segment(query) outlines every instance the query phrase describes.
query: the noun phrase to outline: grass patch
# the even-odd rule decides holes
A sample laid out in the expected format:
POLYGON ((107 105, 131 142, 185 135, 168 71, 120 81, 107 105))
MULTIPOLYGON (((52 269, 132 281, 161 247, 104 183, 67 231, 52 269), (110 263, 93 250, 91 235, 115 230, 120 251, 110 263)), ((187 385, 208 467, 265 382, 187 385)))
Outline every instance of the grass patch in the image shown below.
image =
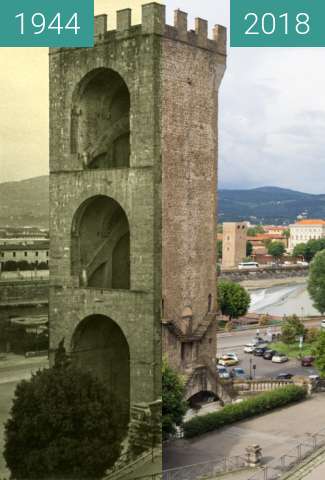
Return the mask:
POLYGON ((304 343, 302 349, 300 349, 299 345, 299 341, 291 344, 286 344, 282 342, 277 342, 269 345, 269 348, 278 352, 287 355, 289 359, 290 358, 295 359, 300 357, 300 353, 303 356, 308 356, 312 355, 313 344, 304 343))
POLYGON ((222 410, 193 418, 184 424, 184 430, 185 438, 190 438, 212 431, 216 430, 222 427, 244 419, 250 418, 267 412, 305 399, 307 394, 306 390, 302 387, 292 385, 269 392, 263 393, 252 398, 243 401, 239 403, 226 405, 222 410))

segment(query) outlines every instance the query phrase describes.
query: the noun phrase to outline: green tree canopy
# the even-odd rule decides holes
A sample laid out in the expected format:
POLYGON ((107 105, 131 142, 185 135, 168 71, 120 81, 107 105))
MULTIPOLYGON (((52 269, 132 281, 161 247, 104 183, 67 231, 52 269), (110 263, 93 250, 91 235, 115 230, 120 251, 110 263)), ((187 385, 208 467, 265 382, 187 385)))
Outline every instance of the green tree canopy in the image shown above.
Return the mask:
POLYGON ((304 336, 305 332, 305 328, 303 322, 295 315, 285 317, 287 318, 283 319, 284 323, 281 329, 282 341, 287 344, 294 343, 297 339, 297 337, 304 336))
POLYGON ((283 255, 285 251, 285 247, 283 243, 281 242, 275 241, 273 242, 272 242, 267 246, 268 252, 274 259, 280 259, 283 255))
POLYGON ((313 349, 313 353, 315 356, 315 364, 318 370, 321 377, 321 378, 325 378, 325 333, 324 331, 320 331, 318 335, 317 340, 314 345, 313 349))
POLYGON ((308 286, 308 291, 313 301, 315 307, 321 314, 325 314, 325 250, 317 253, 310 265, 309 273, 308 286))
POLYGON ((296 257, 304 257, 302 258, 306 261, 308 261, 310 260, 308 250, 307 244, 305 243, 300 243, 295 246, 293 250, 293 256, 296 257))
POLYGON ((247 241, 246 248, 246 255, 247 257, 251 257, 251 256, 253 252, 253 245, 251 241, 247 241))
POLYGON ((180 376, 171 368, 167 364, 166 360, 163 361, 162 376, 162 429, 164 438, 167 438, 169 434, 175 433, 175 425, 181 425, 184 416, 187 410, 187 402, 184 400, 185 388, 180 376))
POLYGON ((223 244, 222 240, 217 240, 217 260, 221 260, 222 258, 222 254, 223 244))
POLYGON ((262 234, 266 232, 264 230, 262 226, 263 225, 257 225, 253 227, 249 227, 247 231, 247 235, 249 236, 253 236, 254 237, 258 235, 258 234, 262 234))
POLYGON ((67 365, 60 355, 60 362, 55 367, 36 372, 29 381, 22 381, 17 386, 10 417, 5 426, 5 443, 4 456, 12 477, 16 480, 37 480, 98 479, 103 478, 105 471, 113 465, 120 454, 122 437, 118 418, 116 414, 118 408, 104 385, 89 373, 67 365))
POLYGON ((222 314, 228 316, 230 320, 238 318, 245 315, 247 313, 250 303, 250 296, 246 290, 240 285, 236 283, 228 281, 222 280, 218 284, 218 300, 220 308, 222 314))

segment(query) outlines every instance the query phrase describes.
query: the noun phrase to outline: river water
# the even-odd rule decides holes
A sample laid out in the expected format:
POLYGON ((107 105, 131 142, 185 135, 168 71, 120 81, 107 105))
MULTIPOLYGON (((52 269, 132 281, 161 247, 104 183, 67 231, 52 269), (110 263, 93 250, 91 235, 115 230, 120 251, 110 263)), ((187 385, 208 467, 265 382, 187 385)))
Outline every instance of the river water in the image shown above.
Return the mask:
POLYGON ((299 284, 291 284, 259 289, 249 290, 251 297, 251 303, 249 312, 262 313, 279 316, 286 315, 291 315, 295 314, 299 316, 314 315, 319 315, 319 313, 313 306, 313 304, 307 290, 307 283, 303 283, 299 284))

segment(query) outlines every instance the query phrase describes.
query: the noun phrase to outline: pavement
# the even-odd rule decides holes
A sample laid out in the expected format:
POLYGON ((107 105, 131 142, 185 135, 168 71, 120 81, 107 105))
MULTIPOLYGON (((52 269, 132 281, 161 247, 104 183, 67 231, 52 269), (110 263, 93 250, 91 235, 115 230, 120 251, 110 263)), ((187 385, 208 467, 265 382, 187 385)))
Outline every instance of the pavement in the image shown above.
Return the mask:
POLYGON ((163 461, 164 469, 175 468, 202 462, 214 461, 222 457, 230 457, 244 454, 246 447, 258 443, 262 448, 264 460, 268 462, 280 457, 307 437, 325 427, 325 412, 324 408, 325 394, 321 393, 316 395, 301 403, 274 411, 268 414, 244 421, 235 424, 190 440, 174 440, 165 444, 163 450, 163 461))

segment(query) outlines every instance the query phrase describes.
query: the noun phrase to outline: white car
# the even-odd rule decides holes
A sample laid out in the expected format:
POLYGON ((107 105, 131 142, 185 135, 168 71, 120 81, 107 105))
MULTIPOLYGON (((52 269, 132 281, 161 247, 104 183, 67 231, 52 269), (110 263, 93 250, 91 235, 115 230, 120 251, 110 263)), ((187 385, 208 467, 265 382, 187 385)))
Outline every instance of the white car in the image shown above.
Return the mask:
POLYGON ((230 379, 230 375, 228 371, 224 366, 218 365, 217 366, 217 370, 219 378, 224 379, 230 379))
POLYGON ((227 352, 225 356, 229 358, 233 358, 235 361, 239 362, 239 359, 236 353, 231 352, 227 352))
POLYGON ((325 320, 321 320, 320 327, 322 330, 325 330, 325 320))
POLYGON ((257 345, 252 343, 248 343, 250 344, 245 345, 244 350, 245 353, 249 353, 249 354, 253 353, 257 345))
POLYGON ((285 354, 277 353, 272 357, 272 362, 275 363, 284 363, 288 361, 288 357, 285 354))

